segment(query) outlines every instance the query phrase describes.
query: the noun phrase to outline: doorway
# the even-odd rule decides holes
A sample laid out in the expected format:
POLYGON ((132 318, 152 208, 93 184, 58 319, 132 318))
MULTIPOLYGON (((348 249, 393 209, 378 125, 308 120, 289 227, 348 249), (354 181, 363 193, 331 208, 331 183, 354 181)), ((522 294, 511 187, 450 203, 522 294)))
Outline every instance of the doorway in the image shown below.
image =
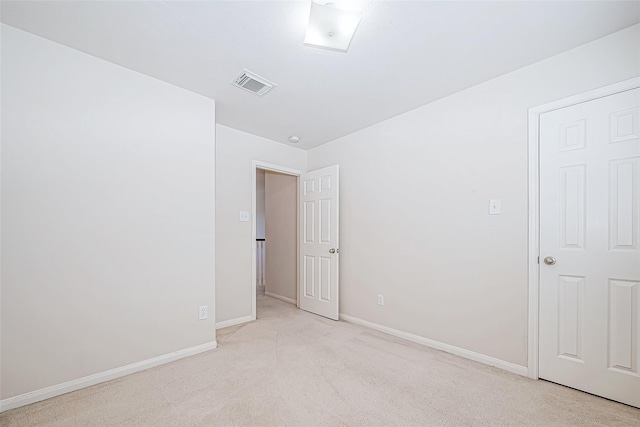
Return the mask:
MULTIPOLYGON (((290 196, 287 200, 295 199, 295 250, 290 246, 283 251, 290 254, 295 253, 295 270, 289 257, 285 257, 284 262, 288 263, 287 278, 291 277, 290 272, 295 271, 295 294, 287 284, 287 290, 281 289, 278 284, 270 286, 269 264, 271 259, 270 252, 268 215, 269 197, 265 186, 265 293, 291 303, 306 311, 335 320, 339 318, 339 165, 333 165, 305 173, 288 168, 253 160, 252 167, 252 281, 251 286, 252 320, 256 320, 256 296, 258 272, 257 253, 258 171, 265 170, 265 182, 288 181, 287 188, 293 187, 289 177, 295 178, 295 198, 290 196), (272 178, 268 178, 270 173, 275 173, 272 178)), ((276 196, 273 201, 276 206, 281 204, 276 196)), ((284 227, 291 227, 290 220, 284 227)), ((292 244, 289 239, 285 245, 292 244)), ((279 230, 274 226, 274 233, 279 230)))
POLYGON ((296 305, 297 301, 297 203, 297 176, 261 169, 257 169, 257 176, 257 236, 257 281, 258 297, 262 294, 296 305), (260 240, 261 234, 264 240, 260 240))
POLYGON ((640 317, 640 190, 640 78, 532 109, 530 113, 530 226, 531 232, 529 377, 545 379, 635 406, 640 408, 640 317))
POLYGON ((265 290, 263 294, 298 306, 298 260, 299 256, 298 243, 298 194, 300 171, 254 160, 253 167, 253 189, 252 202, 253 206, 252 241, 252 318, 257 319, 256 298, 265 290))

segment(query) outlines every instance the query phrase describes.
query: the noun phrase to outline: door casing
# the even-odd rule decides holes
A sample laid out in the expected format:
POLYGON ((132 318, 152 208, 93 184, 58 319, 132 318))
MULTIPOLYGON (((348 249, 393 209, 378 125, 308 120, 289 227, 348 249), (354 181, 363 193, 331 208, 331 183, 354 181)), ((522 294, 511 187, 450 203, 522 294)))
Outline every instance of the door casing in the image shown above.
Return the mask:
POLYGON ((541 166, 539 162, 539 131, 540 115, 544 113, 633 89, 640 87, 640 76, 628 80, 549 103, 534 107, 529 109, 528 132, 528 155, 529 159, 528 170, 528 217, 529 233, 528 240, 529 244, 528 255, 528 294, 529 298, 528 309, 528 378, 538 379, 538 363, 539 335, 538 323, 539 319, 539 241, 540 220, 539 209, 539 170, 541 166))

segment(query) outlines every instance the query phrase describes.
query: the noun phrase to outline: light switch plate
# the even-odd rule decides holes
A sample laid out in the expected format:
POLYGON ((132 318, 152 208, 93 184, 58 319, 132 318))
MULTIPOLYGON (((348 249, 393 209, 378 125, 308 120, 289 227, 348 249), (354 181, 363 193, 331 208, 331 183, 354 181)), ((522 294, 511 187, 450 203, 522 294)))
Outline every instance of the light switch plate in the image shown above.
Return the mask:
POLYGON ((501 214, 501 200, 499 199, 491 199, 489 202, 489 214, 492 215, 497 215, 501 214))
POLYGON ((249 217, 250 219, 249 212, 247 211, 240 211, 240 213, 239 218, 241 222, 249 222, 249 217))

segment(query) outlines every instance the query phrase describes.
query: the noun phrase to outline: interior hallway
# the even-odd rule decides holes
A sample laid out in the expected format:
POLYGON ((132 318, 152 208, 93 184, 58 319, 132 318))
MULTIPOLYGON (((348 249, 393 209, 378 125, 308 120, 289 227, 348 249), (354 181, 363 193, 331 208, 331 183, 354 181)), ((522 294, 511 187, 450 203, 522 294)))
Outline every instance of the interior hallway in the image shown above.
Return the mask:
POLYGON ((258 321, 218 330, 218 349, 126 377, 0 414, 1 426, 263 426, 366 426, 373 425, 396 426, 508 426, 525 425, 548 426, 640 426, 640 410, 547 382, 532 380, 344 322, 336 322, 299 310, 287 303, 262 295, 258 299, 258 321))

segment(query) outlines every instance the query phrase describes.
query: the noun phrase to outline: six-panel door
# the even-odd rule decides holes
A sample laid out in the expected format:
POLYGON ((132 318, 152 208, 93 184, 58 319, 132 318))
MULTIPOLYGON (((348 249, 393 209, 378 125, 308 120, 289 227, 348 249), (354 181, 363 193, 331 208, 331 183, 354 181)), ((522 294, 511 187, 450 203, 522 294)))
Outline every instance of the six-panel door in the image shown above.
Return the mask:
POLYGON ((338 321, 339 311, 339 230, 338 226, 339 202, 339 185, 338 166, 336 165, 304 174, 300 178, 300 278, 299 282, 300 308, 338 321))
POLYGON ((638 314, 640 297, 640 88, 624 92, 543 114, 540 118, 540 285, 539 374, 542 378, 635 406, 640 407, 640 318, 638 314), (546 264, 543 260, 549 256, 557 262, 546 264))

